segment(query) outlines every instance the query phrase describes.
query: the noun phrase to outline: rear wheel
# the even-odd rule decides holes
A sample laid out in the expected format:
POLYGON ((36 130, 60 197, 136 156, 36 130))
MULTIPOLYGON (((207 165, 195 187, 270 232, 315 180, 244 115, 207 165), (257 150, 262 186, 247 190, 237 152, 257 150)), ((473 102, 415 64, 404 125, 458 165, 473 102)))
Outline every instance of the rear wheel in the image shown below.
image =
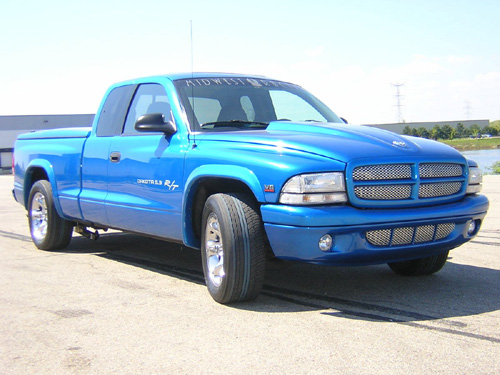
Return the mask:
POLYGON ((414 276, 429 275, 437 272, 442 269, 445 264, 447 260, 449 251, 448 251, 432 256, 407 261, 388 263, 389 267, 397 274, 408 276, 414 276))
POLYGON ((54 205, 52 189, 50 183, 45 180, 40 180, 33 185, 30 193, 28 205, 28 217, 31 236, 34 243, 40 250, 58 250, 66 247, 69 243, 72 237, 73 225, 72 223, 60 217, 57 212, 54 205))
POLYGON ((202 223, 202 253, 203 269, 207 287, 213 299, 222 304, 255 299, 261 291, 264 279, 265 267, 265 254, 266 244, 264 230, 261 220, 253 203, 246 195, 234 194, 215 194, 208 198, 204 207, 202 223))

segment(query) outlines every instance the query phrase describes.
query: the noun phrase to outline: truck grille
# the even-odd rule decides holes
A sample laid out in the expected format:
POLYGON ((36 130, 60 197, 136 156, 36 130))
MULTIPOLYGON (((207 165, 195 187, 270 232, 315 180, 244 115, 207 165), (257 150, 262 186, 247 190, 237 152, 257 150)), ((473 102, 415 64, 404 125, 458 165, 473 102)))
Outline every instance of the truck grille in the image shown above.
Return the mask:
POLYGON ((454 177, 461 176, 463 172, 462 166, 458 164, 453 164, 449 163, 443 164, 439 163, 428 163, 424 164, 419 164, 419 173, 421 178, 431 178, 450 177, 454 177))
POLYGON ((357 197, 362 199, 379 200, 407 199, 411 198, 411 185, 378 185, 376 186, 356 186, 354 189, 357 197))
POLYGON ((450 235, 455 228, 455 223, 442 223, 444 224, 403 227, 370 231, 366 231, 366 240, 371 244, 375 246, 382 246, 386 247, 391 246, 400 246, 424 243, 438 241, 444 239, 450 235))
POLYGON ((358 181, 383 180, 400 179, 407 179, 411 178, 411 164, 384 164, 382 165, 377 165, 361 166, 354 169, 353 174, 353 180, 358 181))
POLYGON ((462 186, 462 182, 454 182, 450 183, 439 183, 421 184, 419 187, 419 198, 429 198, 436 197, 447 196, 455 194, 461 190, 462 186))
POLYGON ((358 205, 370 207, 370 202, 385 201, 421 201, 453 196, 463 192, 466 183, 465 174, 465 166, 457 163, 401 163, 394 164, 361 165, 352 169, 352 184, 349 191, 357 198, 358 205))

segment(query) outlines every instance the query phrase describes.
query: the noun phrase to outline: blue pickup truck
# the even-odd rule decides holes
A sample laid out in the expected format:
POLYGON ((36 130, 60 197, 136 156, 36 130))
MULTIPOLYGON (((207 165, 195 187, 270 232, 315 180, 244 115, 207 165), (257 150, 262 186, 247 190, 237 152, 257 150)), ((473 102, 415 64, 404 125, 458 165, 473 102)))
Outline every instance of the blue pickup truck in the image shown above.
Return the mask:
POLYGON ((92 238, 98 237, 98 230, 112 228, 176 242, 201 250, 206 283, 211 296, 221 304, 254 299, 262 289, 267 258, 333 265, 365 265, 387 263, 394 272, 405 275, 427 275, 439 271, 445 263, 450 250, 468 241, 477 234, 489 206, 487 198, 480 194, 482 178, 478 166, 450 147, 430 140, 408 137, 375 128, 349 125, 315 97, 297 85, 258 76, 206 73, 189 73, 143 78, 116 84, 107 91, 91 128, 72 128, 34 132, 19 136, 14 151, 14 197, 27 209, 32 240, 42 250, 55 250, 67 247, 74 232, 92 238))

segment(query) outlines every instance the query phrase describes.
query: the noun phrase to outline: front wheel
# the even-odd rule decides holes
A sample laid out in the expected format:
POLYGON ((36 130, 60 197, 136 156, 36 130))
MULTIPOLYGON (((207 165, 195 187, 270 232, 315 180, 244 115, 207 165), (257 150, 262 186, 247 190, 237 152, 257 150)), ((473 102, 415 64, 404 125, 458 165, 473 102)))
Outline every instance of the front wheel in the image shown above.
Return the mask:
POLYGON ((39 180, 31 188, 28 204, 28 217, 31 236, 34 243, 40 250, 57 250, 65 248, 69 243, 72 237, 73 225, 72 223, 60 217, 57 212, 54 205, 52 189, 49 182, 45 180, 39 180))
POLYGON ((442 269, 445 264, 447 260, 449 251, 445 252, 431 256, 407 261, 388 263, 389 267, 397 274, 408 276, 414 276, 429 275, 437 272, 442 269))
POLYGON ((255 299, 261 291, 264 279, 266 241, 262 222, 253 203, 246 195, 234 194, 216 194, 209 197, 205 204, 202 221, 202 253, 203 269, 208 290, 214 300, 222 304, 255 299))

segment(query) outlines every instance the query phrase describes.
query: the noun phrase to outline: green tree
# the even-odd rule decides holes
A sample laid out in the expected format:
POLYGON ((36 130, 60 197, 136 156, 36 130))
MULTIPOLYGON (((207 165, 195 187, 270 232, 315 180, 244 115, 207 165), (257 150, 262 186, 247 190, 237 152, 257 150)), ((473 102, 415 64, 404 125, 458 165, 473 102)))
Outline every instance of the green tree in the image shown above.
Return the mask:
POLYGON ((421 126, 418 130, 418 133, 419 137, 425 138, 428 139, 430 138, 430 134, 428 130, 426 128, 422 127, 421 126))
POLYGON ((439 139, 443 139, 443 133, 439 125, 437 125, 437 123, 431 131, 430 136, 431 134, 431 139, 437 140, 439 139))
POLYGON ((411 135, 412 133, 412 129, 407 125, 406 125, 403 130, 403 135, 411 135))
POLYGON ((499 173, 500 175, 500 161, 496 161, 492 166, 491 169, 492 167, 492 174, 498 175, 499 173))
POLYGON ((489 126, 487 126, 483 128, 482 131, 483 134, 489 134, 493 136, 494 136, 498 135, 498 131, 495 127, 489 126))
POLYGON ((464 138, 468 136, 466 130, 465 126, 461 123, 459 123, 457 124, 456 133, 456 138, 464 138))
POLYGON ((450 125, 447 124, 443 126, 441 130, 442 134, 442 139, 446 139, 449 140, 453 139, 453 138, 455 134, 455 129, 450 126, 450 125))
POLYGON ((500 120, 495 120, 497 121, 490 122, 490 126, 497 129, 498 133, 500 133, 500 120))
POLYGON ((480 129, 478 125, 477 124, 473 124, 469 129, 471 135, 475 137, 473 138, 477 138, 478 134, 480 133, 480 129))

